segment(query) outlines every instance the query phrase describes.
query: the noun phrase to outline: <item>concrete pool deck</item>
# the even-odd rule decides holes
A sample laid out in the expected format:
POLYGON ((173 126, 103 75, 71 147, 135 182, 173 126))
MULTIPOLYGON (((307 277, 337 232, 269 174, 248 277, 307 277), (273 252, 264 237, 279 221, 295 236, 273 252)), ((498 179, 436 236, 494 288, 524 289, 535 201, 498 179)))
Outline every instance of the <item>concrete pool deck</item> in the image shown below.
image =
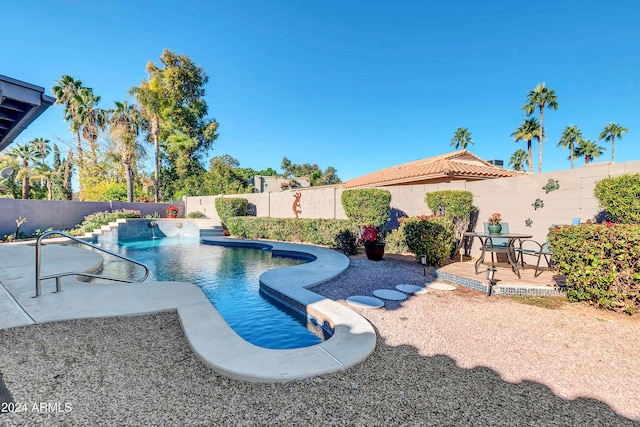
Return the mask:
MULTIPOLYGON (((147 282, 130 284, 109 282, 87 283, 76 280, 73 276, 62 278, 62 292, 55 294, 55 280, 47 280, 42 282, 42 296, 35 298, 35 249, 33 245, 17 244, 0 244, 0 257, 3 266, 0 270, 0 329, 25 326, 30 324, 88 318, 137 315, 165 311, 177 311, 185 335, 193 351, 211 368, 224 376, 241 380, 263 382, 290 381, 345 369, 365 359, 375 349, 376 335, 370 323, 358 314, 335 302, 306 289, 337 276, 349 266, 349 259, 339 252, 315 246, 266 241, 235 240, 221 237, 202 239, 214 244, 235 244, 268 246, 275 253, 296 253, 309 254, 316 258, 313 262, 267 271, 259 279, 268 292, 286 300, 291 305, 305 307, 308 314, 318 323, 328 323, 336 331, 330 339, 320 344, 300 349, 284 350, 265 349, 247 342, 233 331, 197 286, 183 282, 147 282)), ((75 247, 49 243, 42 247, 42 275, 71 271, 94 272, 102 268, 103 258, 99 253, 75 247)))

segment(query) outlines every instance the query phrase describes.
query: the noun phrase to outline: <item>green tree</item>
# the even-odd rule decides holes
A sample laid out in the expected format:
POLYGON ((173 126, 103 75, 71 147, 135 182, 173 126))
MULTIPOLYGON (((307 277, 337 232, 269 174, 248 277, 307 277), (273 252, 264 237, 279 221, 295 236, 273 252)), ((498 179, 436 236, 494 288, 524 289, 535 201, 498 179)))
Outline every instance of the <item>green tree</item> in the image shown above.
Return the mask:
POLYGON ((533 172, 533 165, 532 140, 535 139, 539 140, 539 135, 540 130, 539 123, 536 118, 527 118, 520 125, 511 135, 515 142, 519 142, 520 140, 524 140, 527 142, 528 164, 528 168, 529 172, 533 172))
POLYGON ((542 164, 543 142, 545 138, 543 123, 543 111, 545 107, 555 110, 558 109, 557 97, 554 90, 547 88, 544 82, 537 85, 534 89, 529 91, 526 104, 522 108, 528 117, 538 108, 539 110, 539 152, 538 174, 542 172, 542 164))
POLYGON ((205 183, 208 194, 239 194, 252 192, 252 186, 250 186, 239 168, 239 161, 228 155, 211 158, 209 171, 205 175, 205 183))
POLYGON ((574 169, 574 161, 575 145, 576 141, 580 141, 583 137, 582 133, 578 127, 574 125, 570 125, 565 128, 563 132, 557 145, 557 147, 568 148, 570 152, 571 169, 574 169))
POLYGON ((604 147, 598 146, 594 141, 590 140, 579 140, 578 143, 579 144, 576 148, 576 156, 584 157, 585 164, 591 163, 590 161, 601 156, 604 152, 604 147))
MULTIPOLYGON (((154 174, 154 199, 157 204, 161 200, 160 187, 161 154, 159 138, 160 134, 160 126, 163 119, 161 114, 163 109, 167 107, 167 99, 162 96, 162 84, 159 73, 149 76, 149 81, 142 80, 140 86, 132 87, 129 92, 138 102, 140 112, 144 120, 143 126, 152 142, 154 146, 154 163, 155 167, 154 174)), ((150 72, 149 65, 146 72, 150 72)))
POLYGON ((510 159, 508 164, 513 167, 513 170, 520 171, 524 171, 524 162, 528 159, 527 153, 522 149, 517 149, 512 155, 510 159))
POLYGON ((208 81, 208 76, 202 67, 198 66, 187 55, 179 55, 166 48, 160 57, 160 67, 151 61, 145 67, 149 75, 150 88, 157 92, 157 96, 162 100, 159 111, 159 139, 164 147, 169 168, 164 174, 168 180, 161 185, 168 193, 163 193, 163 197, 173 198, 177 186, 182 186, 181 192, 191 192, 183 186, 197 182, 205 171, 200 162, 200 158, 207 153, 217 136, 218 124, 215 119, 207 119, 208 107, 204 99, 205 91, 204 87, 208 81), (183 182, 175 182, 179 178, 183 182))
POLYGON ((72 191, 71 184, 73 171, 72 162, 72 150, 70 150, 66 158, 62 158, 58 147, 55 143, 53 146, 53 168, 52 183, 53 199, 58 200, 72 200, 72 191))
POLYGON ((611 161, 614 162, 615 138, 621 139, 623 134, 624 133, 628 132, 628 128, 622 126, 612 122, 609 122, 605 127, 599 136, 599 140, 604 140, 611 143, 611 147, 612 151, 611 161))
POLYGON ((20 168, 16 173, 16 177, 22 179, 21 190, 21 195, 22 199, 29 199, 29 188, 30 176, 32 173, 32 167, 36 164, 41 161, 43 152, 41 149, 42 144, 45 140, 38 138, 21 145, 18 145, 12 148, 7 154, 9 157, 14 159, 18 164, 20 168))
POLYGON ((473 145, 474 142, 471 137, 471 132, 466 128, 459 127, 455 132, 450 144, 451 146, 455 146, 455 149, 461 148, 462 149, 466 149, 468 145, 473 145))
POLYGON ((119 150, 119 158, 125 169, 125 175, 127 191, 127 202, 133 202, 134 198, 134 167, 141 151, 137 140, 140 130, 141 117, 139 112, 133 105, 129 105, 126 100, 121 102, 116 101, 114 109, 110 110, 110 116, 109 120, 110 128, 110 132, 114 143, 119 150))
POLYGON ((312 186, 321 185, 328 185, 342 182, 341 181, 337 174, 337 170, 333 167, 329 165, 324 172, 317 164, 311 164, 307 163, 301 164, 294 164, 291 160, 286 157, 282 157, 281 168, 284 172, 284 177, 309 177, 312 186))

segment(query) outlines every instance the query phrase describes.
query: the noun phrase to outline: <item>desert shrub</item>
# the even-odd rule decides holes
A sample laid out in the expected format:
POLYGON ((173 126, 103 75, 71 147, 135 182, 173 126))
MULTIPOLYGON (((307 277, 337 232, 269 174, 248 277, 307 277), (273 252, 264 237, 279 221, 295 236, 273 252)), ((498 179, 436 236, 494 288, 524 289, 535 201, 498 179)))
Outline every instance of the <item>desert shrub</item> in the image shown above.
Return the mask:
POLYGON ((401 227, 405 235, 405 241, 410 252, 414 254, 417 258, 421 255, 426 255, 427 265, 438 266, 442 265, 445 259, 449 258, 454 247, 453 229, 454 225, 450 218, 434 216, 421 216, 419 217, 413 217, 402 220, 401 227))
POLYGON ((390 230, 386 235, 385 239, 386 241, 385 252, 397 254, 406 253, 410 252, 406 242, 405 237, 404 228, 400 227, 395 229, 390 230))
POLYGON ((476 209, 473 205, 473 195, 470 191, 460 190, 446 190, 426 193, 425 198, 426 204, 435 215, 444 216, 452 220, 454 224, 454 230, 456 242, 455 253, 463 243, 463 233, 467 231, 471 219, 471 215, 476 209))
POLYGON ((640 225, 600 224, 583 224, 576 226, 553 227, 549 234, 549 243, 552 250, 552 259, 558 271, 566 276, 568 299, 572 301, 587 301, 599 307, 632 314, 640 310, 640 225))
POLYGON ((357 253, 358 249, 357 238, 357 234, 350 230, 344 229, 339 232, 335 237, 334 242, 334 247, 342 252, 346 255, 353 255, 357 253))
POLYGON ((137 210, 133 210, 124 209, 120 210, 95 212, 86 216, 81 224, 71 231, 71 234, 79 235, 87 232, 91 232, 96 229, 98 229, 102 226, 122 218, 141 218, 141 213, 137 210))
POLYGON ((230 217, 246 216, 247 212, 248 200, 243 198, 215 198, 215 206, 217 213, 220 218, 223 225, 228 227, 227 223, 230 217))
POLYGON ((227 220, 227 229, 233 236, 252 239, 267 239, 283 241, 303 242, 320 245, 334 246, 336 236, 344 230, 349 230, 355 234, 358 229, 348 220, 303 218, 305 219, 256 217, 246 216, 248 217, 232 217, 227 220))
POLYGON ((191 211, 187 216, 188 218, 195 219, 200 219, 207 218, 205 214, 199 211, 191 211))
POLYGON ((604 178, 596 183, 594 193, 600 203, 601 208, 606 211, 611 221, 624 224, 640 224, 640 174, 627 174, 616 177, 604 178))
POLYGON ((372 224, 376 227, 381 227, 389 220, 390 214, 391 193, 387 190, 375 189, 367 188, 369 189, 361 189, 345 190, 342 194, 341 199, 343 208, 347 217, 356 225, 372 224))

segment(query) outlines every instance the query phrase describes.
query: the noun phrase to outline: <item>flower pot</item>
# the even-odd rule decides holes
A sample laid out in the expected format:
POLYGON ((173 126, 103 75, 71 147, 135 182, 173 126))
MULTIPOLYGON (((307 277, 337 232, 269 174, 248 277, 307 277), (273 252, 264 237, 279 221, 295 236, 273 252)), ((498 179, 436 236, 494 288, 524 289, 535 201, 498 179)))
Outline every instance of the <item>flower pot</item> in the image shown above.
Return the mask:
POLYGON ((177 217, 177 215, 166 214, 168 215, 166 217, 169 219, 176 219, 177 217))
POLYGON ((500 234, 502 229, 502 225, 500 224, 488 224, 488 230, 490 234, 500 234))
POLYGON ((365 253, 368 259, 374 261, 379 261, 383 259, 385 244, 383 243, 364 243, 364 249, 365 253))

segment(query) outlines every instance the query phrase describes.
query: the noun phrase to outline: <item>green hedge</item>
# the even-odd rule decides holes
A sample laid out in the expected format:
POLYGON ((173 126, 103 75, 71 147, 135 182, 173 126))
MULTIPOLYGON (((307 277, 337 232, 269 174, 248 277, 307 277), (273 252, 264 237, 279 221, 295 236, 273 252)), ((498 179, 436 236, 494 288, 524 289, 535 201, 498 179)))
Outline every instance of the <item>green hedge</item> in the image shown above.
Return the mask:
POLYGON ((215 206, 217 213, 220 218, 223 225, 228 226, 227 223, 231 217, 246 216, 248 204, 248 200, 243 198, 229 198, 226 197, 222 198, 215 198, 215 206))
POLYGON ((610 220, 617 223, 630 224, 640 224, 640 174, 630 174, 620 176, 609 178, 604 178, 596 183, 594 192, 600 203, 601 208, 607 212, 610 220))
POLYGON ((344 190, 341 197, 342 205, 346 215, 351 221, 357 225, 366 225, 370 224, 376 227, 381 227, 390 219, 390 213, 391 193, 387 190, 367 188, 367 189, 344 190))
POLYGON ((256 217, 234 217, 228 219, 227 227, 230 234, 237 237, 253 239, 266 239, 284 241, 301 242, 334 247, 336 243, 336 237, 344 230, 349 230, 354 234, 358 233, 358 228, 348 220, 303 218, 305 219, 256 217))
POLYGON ((470 191, 464 190, 445 190, 426 193, 425 197, 425 201, 427 205, 435 215, 444 216, 452 220, 454 225, 456 243, 455 254, 464 242, 463 235, 468 229, 471 219, 471 214, 477 209, 473 205, 473 195, 470 191))
POLYGON ((454 225, 451 219, 445 217, 429 216, 422 216, 418 217, 413 217, 402 220, 400 227, 404 233, 406 243, 410 252, 414 254, 417 258, 425 254, 427 258, 427 265, 432 265, 437 267, 442 265, 445 259, 449 258, 455 245, 454 238, 454 225))
POLYGON ((602 225, 584 224, 577 226, 566 226, 551 228, 549 235, 549 243, 553 253, 552 258, 559 272, 567 277, 567 297, 572 301, 587 301, 599 307, 634 314, 640 307, 640 225, 626 225, 606 223, 602 225))

